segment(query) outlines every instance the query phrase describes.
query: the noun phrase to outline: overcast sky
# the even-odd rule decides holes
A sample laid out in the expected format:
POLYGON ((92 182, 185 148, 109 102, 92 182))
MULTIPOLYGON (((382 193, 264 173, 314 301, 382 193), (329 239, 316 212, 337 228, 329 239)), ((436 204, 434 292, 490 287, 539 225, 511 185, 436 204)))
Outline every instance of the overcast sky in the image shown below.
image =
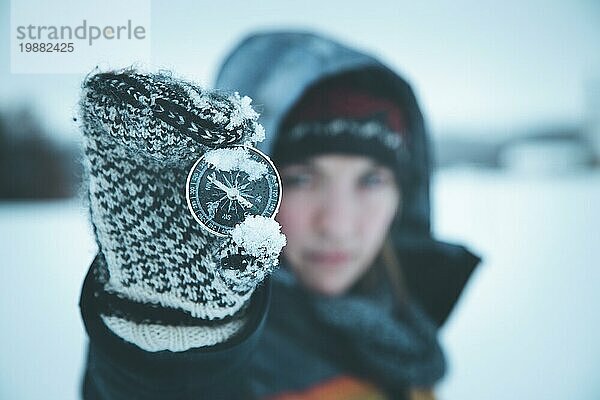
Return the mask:
MULTIPOLYGON (((434 134, 453 132, 478 133, 507 133, 542 125, 579 125, 586 116, 585 96, 591 82, 600 81, 600 3, 594 0, 548 1, 415 1, 411 2, 374 0, 358 2, 312 0, 285 3, 277 0, 259 2, 191 1, 151 1, 151 66, 174 69, 180 74, 207 84, 211 83, 222 57, 248 32, 259 29, 292 27, 316 30, 375 54, 405 76, 412 82, 434 134)), ((10 1, 2 0, 0 28, 0 107, 31 103, 50 128, 66 138, 77 134, 71 120, 83 74, 11 74, 9 57, 10 25, 10 1)), ((38 0, 25 0, 41 15, 65 1, 45 2, 38 0)), ((105 3, 97 0, 98 8, 105 3)))

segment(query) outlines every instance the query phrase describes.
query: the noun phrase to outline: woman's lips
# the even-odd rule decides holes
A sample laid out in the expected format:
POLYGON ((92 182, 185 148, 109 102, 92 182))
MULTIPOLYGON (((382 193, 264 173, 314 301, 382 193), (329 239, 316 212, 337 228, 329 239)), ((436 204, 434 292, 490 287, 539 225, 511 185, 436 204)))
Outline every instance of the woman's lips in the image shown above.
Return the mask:
POLYGON ((309 252, 307 255, 308 260, 313 263, 334 266, 340 265, 345 263, 350 260, 350 254, 346 252, 336 251, 331 252, 309 252))

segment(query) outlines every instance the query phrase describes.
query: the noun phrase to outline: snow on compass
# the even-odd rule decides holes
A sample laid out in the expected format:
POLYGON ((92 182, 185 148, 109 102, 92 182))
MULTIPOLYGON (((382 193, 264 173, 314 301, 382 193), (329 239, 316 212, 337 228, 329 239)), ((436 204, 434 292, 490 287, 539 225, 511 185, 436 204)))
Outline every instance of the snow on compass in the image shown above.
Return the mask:
POLYGON ((270 159, 254 147, 241 145, 209 150, 193 165, 188 176, 186 187, 186 191, 188 206, 194 218, 207 230, 218 236, 229 236, 234 228, 245 221, 250 216, 257 216, 271 219, 277 213, 281 199, 281 182, 277 171, 270 159))

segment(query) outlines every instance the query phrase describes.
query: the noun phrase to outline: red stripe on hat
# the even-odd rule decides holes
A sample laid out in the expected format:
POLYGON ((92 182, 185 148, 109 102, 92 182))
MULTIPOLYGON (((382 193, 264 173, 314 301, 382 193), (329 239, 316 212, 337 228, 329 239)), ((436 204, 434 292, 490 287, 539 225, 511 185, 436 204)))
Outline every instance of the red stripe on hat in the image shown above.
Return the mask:
POLYGON ((381 114, 386 115, 385 123, 390 130, 401 133, 405 133, 405 124, 404 117, 399 106, 386 98, 379 97, 366 91, 346 86, 327 87, 317 86, 305 94, 289 115, 287 121, 292 125, 302 122, 313 121, 323 121, 340 118, 361 119, 381 114))

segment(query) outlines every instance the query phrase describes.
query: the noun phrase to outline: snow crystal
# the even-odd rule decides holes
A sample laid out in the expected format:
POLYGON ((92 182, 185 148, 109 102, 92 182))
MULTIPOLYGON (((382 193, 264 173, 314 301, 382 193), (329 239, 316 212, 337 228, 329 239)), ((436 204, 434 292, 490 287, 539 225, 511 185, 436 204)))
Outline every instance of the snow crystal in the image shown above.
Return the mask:
POLYGON ((267 167, 263 164, 251 159, 250 155, 246 149, 242 147, 238 147, 234 148, 227 148, 210 150, 205 155, 205 161, 218 170, 225 171, 239 170, 247 173, 250 180, 257 180, 267 173, 267 167))
POLYGON ((213 119, 215 123, 220 124, 225 124, 227 121, 228 123, 228 117, 222 112, 218 110, 215 110, 214 112, 213 119))
POLYGON ((234 108, 231 114, 229 123, 226 127, 227 130, 233 130, 243 124, 245 120, 249 120, 254 121, 259 117, 258 113, 253 109, 251 105, 252 99, 247 96, 241 97, 239 93, 235 92, 234 94, 230 96, 230 100, 233 104, 234 108))
POLYGON ((265 138, 265 130, 263 126, 259 123, 255 123, 255 130, 253 134, 249 139, 251 141, 255 143, 262 142, 265 138))
POLYGON ((281 226, 273 219, 257 215, 255 216, 249 216, 231 231, 231 237, 236 244, 244 249, 248 254, 257 258, 278 256, 286 242, 286 237, 280 232, 281 226))
POLYGON ((191 99, 195 106, 203 110, 207 109, 211 106, 206 97, 199 94, 195 88, 187 84, 183 84, 183 88, 191 99))

